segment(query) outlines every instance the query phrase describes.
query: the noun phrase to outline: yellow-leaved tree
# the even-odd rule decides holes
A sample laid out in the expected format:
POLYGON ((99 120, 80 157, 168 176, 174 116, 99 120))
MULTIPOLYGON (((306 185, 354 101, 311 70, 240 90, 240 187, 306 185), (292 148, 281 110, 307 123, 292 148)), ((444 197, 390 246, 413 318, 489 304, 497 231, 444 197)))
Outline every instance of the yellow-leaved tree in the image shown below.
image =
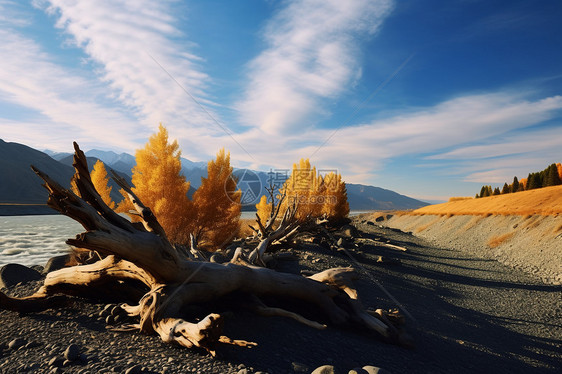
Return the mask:
MULTIPOLYGON (((193 205, 187 195, 190 185, 180 173, 181 169, 180 150, 176 140, 170 143, 168 137, 168 130, 160 123, 158 133, 151 136, 143 149, 137 150, 136 155, 136 165, 133 169, 132 182, 133 186, 132 190, 146 206, 150 207, 159 222, 172 242, 185 244, 189 242, 189 227, 194 218, 193 205)), ((131 203, 127 197, 118 207, 117 212, 127 212, 132 209, 131 203)), ((134 214, 130 218, 135 219, 134 214)))
POLYGON ((268 198, 264 195, 262 195, 258 204, 255 205, 256 209, 257 209, 257 213, 261 221, 264 225, 270 217, 271 211, 271 204, 268 200, 268 198))
POLYGON ((108 185, 109 179, 104 164, 100 159, 94 165, 93 169, 90 174, 92 182, 94 186, 106 204, 109 208, 114 209, 116 205, 114 201, 111 199, 110 194, 112 190, 112 187, 108 185))
MULTIPOLYGON (((332 172, 324 176, 318 175, 315 167, 311 165, 309 159, 301 159, 298 164, 293 165, 292 173, 285 182, 280 190, 281 195, 286 194, 285 198, 281 205, 279 218, 296 201, 297 207, 295 218, 300 221, 304 221, 308 218, 327 217, 331 223, 336 223, 347 217, 349 210, 346 187, 340 175, 332 172)), ((260 202, 256 205, 257 213, 264 224, 269 217, 271 210, 271 205, 266 196, 262 196, 260 202)))
POLYGON ((345 183, 342 179, 340 174, 338 174, 331 172, 322 178, 322 187, 323 203, 321 213, 331 222, 335 223, 340 221, 349 215, 349 206, 347 198, 347 191, 345 183))
POLYGON ((193 202, 196 212, 196 216, 192 232, 199 246, 204 249, 211 250, 222 247, 230 242, 238 231, 241 208, 240 200, 242 191, 236 189, 236 182, 232 174, 233 169, 230 165, 230 153, 226 153, 223 147, 217 154, 216 160, 208 161, 207 177, 202 179, 202 183, 193 196, 193 202))
POLYGON ((309 159, 301 159, 298 164, 293 164, 292 173, 286 181, 281 189, 281 194, 286 194, 286 197, 282 204, 281 211, 283 212, 296 201, 298 206, 295 218, 300 221, 304 221, 309 217, 316 217, 320 215, 321 207, 318 203, 317 199, 318 195, 319 187, 316 168, 311 165, 309 159))
MULTIPOLYGON (((111 186, 108 186, 109 179, 104 164, 101 160, 97 160, 91 172, 90 173, 90 177, 95 188, 98 192, 108 207, 115 210, 116 204, 111 199, 110 195, 112 188, 111 186)), ((81 196, 79 191, 73 178, 71 182, 71 189, 76 195, 81 196)))

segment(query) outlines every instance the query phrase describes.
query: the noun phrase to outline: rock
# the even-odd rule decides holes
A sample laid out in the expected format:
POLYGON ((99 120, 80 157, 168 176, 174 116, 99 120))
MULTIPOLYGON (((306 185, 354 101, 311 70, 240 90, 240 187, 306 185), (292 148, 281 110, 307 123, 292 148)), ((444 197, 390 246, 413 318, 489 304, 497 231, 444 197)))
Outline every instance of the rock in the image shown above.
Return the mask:
POLYGON ((43 273, 44 269, 44 267, 40 265, 34 265, 30 267, 31 269, 35 270, 40 273, 43 273))
POLYGON ((99 316, 102 317, 106 317, 111 314, 111 311, 114 306, 113 304, 108 304, 102 309, 103 310, 99 312, 99 316))
POLYGON ((23 338, 16 338, 14 339, 8 343, 8 348, 12 350, 16 350, 21 347, 26 345, 27 343, 27 341, 23 338))
POLYGON ((42 279, 42 275, 35 270, 22 265, 16 264, 8 264, 0 268, 0 288, 9 288, 14 286, 20 283, 27 283, 33 281, 37 281, 42 279))
POLYGON ((301 373, 307 373, 310 371, 307 365, 297 362, 292 362, 292 368, 294 372, 301 373))
POLYGON ((69 361, 76 361, 80 356, 80 348, 78 345, 74 344, 70 344, 66 349, 64 353, 64 357, 69 361))
POLYGON ((64 359, 61 357, 59 357, 55 356, 49 360, 48 365, 50 367, 59 367, 63 365, 64 359))
POLYGON ((386 220, 388 220, 392 218, 394 216, 391 214, 387 214, 386 216, 386 220))
POLYGON ((140 374, 142 369, 141 365, 135 365, 125 370, 125 374, 140 374))
POLYGON ((371 221, 367 221, 366 224, 369 225, 375 226, 375 223, 371 221))
POLYGON ((362 368, 366 373, 371 374, 391 374, 386 370, 378 367, 372 366, 365 366, 362 368))
POLYGON ((341 227, 339 231, 340 235, 344 236, 348 238, 352 238, 358 236, 358 232, 357 228, 351 225, 345 225, 341 227))
POLYGON ((335 374, 335 370, 334 366, 330 365, 324 365, 315 369, 311 374, 335 374))
POLYGON ((61 269, 67 266, 65 265, 70 262, 70 255, 68 254, 66 255, 62 255, 53 257, 49 259, 44 268, 43 273, 44 274, 46 274, 53 271, 61 269))
POLYGON ((245 368, 241 369, 236 373, 239 374, 248 374, 248 370, 245 368))
POLYGON ((385 220, 385 217, 384 216, 380 216, 376 218, 375 221, 377 222, 381 222, 385 220))
POLYGON ((350 374, 368 374, 368 372, 367 372, 362 368, 355 368, 351 370, 347 373, 350 374))
POLYGON ((218 263, 222 263, 226 262, 226 258, 220 253, 214 253, 210 258, 210 262, 218 263))
POLYGON ((58 374, 64 372, 59 367, 56 367, 52 368, 49 372, 49 374, 58 374))
POLYGON ((28 342, 25 346, 25 348, 34 348, 40 346, 41 344, 40 342, 32 341, 28 342))

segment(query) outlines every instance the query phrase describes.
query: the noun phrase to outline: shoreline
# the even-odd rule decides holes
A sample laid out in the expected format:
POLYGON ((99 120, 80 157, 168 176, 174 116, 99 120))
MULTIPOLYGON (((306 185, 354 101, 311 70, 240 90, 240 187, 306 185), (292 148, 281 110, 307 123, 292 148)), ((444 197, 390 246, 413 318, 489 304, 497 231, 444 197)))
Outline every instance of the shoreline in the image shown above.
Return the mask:
MULTIPOLYGON (((497 372, 556 373, 562 363, 562 344, 557 337, 562 334, 560 302, 560 287, 545 285, 536 277, 469 252, 448 248, 439 248, 418 237, 397 230, 361 222, 361 217, 354 217, 354 225, 360 230, 353 242, 358 245, 349 249, 365 270, 358 269, 358 278, 355 283, 364 304, 371 307, 388 309, 397 307, 374 283, 372 276, 401 303, 416 320, 406 320, 406 330, 418 345, 411 350, 388 344, 365 332, 331 326, 324 330, 316 330, 283 317, 263 317, 245 310, 229 310, 225 315, 225 336, 258 342, 258 347, 250 349, 222 346, 216 359, 196 350, 183 348, 163 343, 159 337, 133 332, 107 332, 104 317, 99 315, 107 303, 76 298, 69 308, 20 315, 14 312, 0 311, 3 327, 0 331, 0 372, 49 372, 54 368, 48 363, 59 363, 63 373, 124 372, 132 367, 143 373, 175 373, 198 372, 203 373, 268 374, 309 373, 321 365, 334 365, 336 374, 346 373, 353 368, 369 365, 380 367, 391 373, 452 373, 497 372), (77 344, 86 361, 64 365, 58 361, 69 344, 77 344), (26 340, 31 345, 15 350, 8 348, 8 343, 19 337, 26 340), (378 245, 388 242, 407 248, 406 252, 378 245), (380 256, 398 261, 379 262, 380 256)), ((328 268, 355 265, 344 253, 327 249, 314 243, 306 242, 291 250, 297 260, 284 263, 280 271, 307 274, 322 271, 328 268)), ((38 282, 14 287, 8 291, 14 294, 28 294, 39 286, 38 282)))
POLYGON ((524 216, 510 215, 490 215, 486 216, 474 215, 433 215, 401 214, 376 222, 381 225, 411 233, 415 236, 428 240, 436 245, 446 248, 453 248, 479 256, 496 260, 508 266, 519 269, 538 277, 546 284, 562 285, 562 255, 559 250, 562 246, 562 215, 528 215, 524 216))

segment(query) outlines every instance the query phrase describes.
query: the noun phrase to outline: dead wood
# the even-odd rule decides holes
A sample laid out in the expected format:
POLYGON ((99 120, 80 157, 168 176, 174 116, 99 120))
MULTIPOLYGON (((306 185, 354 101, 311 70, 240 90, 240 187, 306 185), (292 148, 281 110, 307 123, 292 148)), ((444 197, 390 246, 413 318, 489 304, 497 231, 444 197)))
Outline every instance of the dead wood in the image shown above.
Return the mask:
MULTIPOLYGON (((238 294, 250 295, 256 302, 256 311, 262 314, 289 317, 315 328, 323 328, 327 324, 350 324, 363 327, 388 340, 396 340, 396 329, 389 323, 368 313, 362 305, 352 284, 353 270, 346 268, 331 269, 307 278, 300 275, 280 273, 264 267, 249 265, 261 262, 267 248, 273 241, 290 237, 297 231, 298 225, 294 219, 295 205, 286 211, 277 228, 259 223, 262 239, 246 261, 238 252, 235 263, 222 264, 205 261, 193 240, 190 250, 182 249, 170 242, 151 210, 143 204, 124 180, 116 178, 120 186, 127 192, 141 220, 140 224, 130 222, 107 207, 93 186, 84 154, 74 142, 75 151, 74 160, 75 174, 72 180, 80 192, 81 197, 62 187, 38 169, 32 168, 44 181, 49 193, 48 205, 82 224, 86 231, 67 241, 71 246, 98 252, 102 258, 92 264, 69 267, 49 273, 40 289, 32 296, 25 298, 13 298, 0 293, 0 308, 22 311, 57 307, 66 300, 61 294, 88 296, 88 290, 103 290, 120 281, 128 281, 129 295, 137 294, 138 305, 123 304, 121 308, 130 316, 138 319, 138 323, 129 326, 144 332, 157 334, 166 342, 171 342, 187 347, 201 347, 214 355, 217 344, 233 344, 244 347, 252 347, 255 343, 232 339, 221 334, 224 320, 220 314, 211 313, 195 323, 184 320, 181 313, 187 306, 221 300, 229 295, 238 294), (308 306, 314 320, 291 311, 289 302, 287 309, 265 305, 260 298, 274 296, 308 306)), ((275 212, 269 219, 277 217, 275 212)))

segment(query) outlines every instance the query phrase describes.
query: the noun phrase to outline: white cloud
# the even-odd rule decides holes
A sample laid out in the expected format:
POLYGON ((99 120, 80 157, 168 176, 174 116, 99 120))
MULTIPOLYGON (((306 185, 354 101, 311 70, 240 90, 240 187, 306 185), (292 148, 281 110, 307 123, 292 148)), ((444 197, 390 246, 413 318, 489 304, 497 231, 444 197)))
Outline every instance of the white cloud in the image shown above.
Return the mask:
MULTIPOLYGON (((488 157, 509 154, 524 145, 529 152, 548 149, 553 150, 562 148, 562 130, 557 129, 543 132, 527 128, 552 118, 562 109, 562 96, 549 97, 534 101, 523 99, 520 93, 504 93, 469 95, 449 100, 431 107, 409 111, 405 114, 360 125, 346 127, 337 131, 330 141, 316 152, 317 147, 333 134, 334 130, 320 129, 301 129, 297 135, 275 136, 266 133, 260 129, 254 129, 238 136, 239 140, 258 159, 257 163, 235 148, 231 148, 234 160, 243 160, 256 166, 286 167, 302 157, 308 157, 315 153, 310 162, 319 167, 336 168, 343 171, 346 180, 359 183, 374 183, 374 174, 380 171, 389 160, 410 155, 417 160, 419 155, 436 153, 443 149, 454 149, 446 153, 440 153, 435 156, 429 156, 427 162, 456 160, 450 172, 470 181, 481 181, 494 173, 483 173, 494 168, 496 175, 514 175, 513 165, 521 165, 519 173, 540 162, 544 162, 531 157, 512 157, 500 162, 467 161, 460 165, 455 153, 487 152, 488 157), (493 144, 498 137, 506 138, 503 153, 495 149, 493 144), (506 136, 512 131, 521 131, 519 136, 506 136)), ((442 169, 447 173, 447 165, 442 169)))
POLYGON ((200 66, 201 58, 187 52, 194 47, 176 27, 177 21, 173 15, 174 10, 169 3, 149 0, 100 2, 95 0, 49 0, 48 12, 57 18, 56 26, 64 30, 70 38, 69 42, 73 43, 84 50, 101 74, 101 79, 108 84, 117 99, 134 110, 139 119, 155 128, 159 122, 163 122, 171 129, 207 127, 206 131, 216 132, 220 131, 209 118, 178 85, 175 80, 192 95, 207 105, 212 104, 205 92, 209 79, 200 66))
POLYGON ((298 127, 302 129, 314 114, 325 113, 321 99, 336 97, 342 93, 357 76, 360 69, 358 61, 358 36, 376 32, 391 9, 393 4, 391 0, 296 0, 288 3, 267 25, 264 37, 268 47, 249 64, 249 80, 243 100, 237 104, 242 124, 259 127, 267 134, 288 133, 298 127))
POLYGON ((130 118, 116 110, 96 102, 96 94, 100 93, 99 85, 82 77, 71 70, 62 68, 33 41, 8 28, 0 29, 0 56, 0 96, 5 104, 10 103, 12 111, 20 111, 17 120, 0 119, 0 133, 5 137, 16 132, 20 134, 9 139, 13 140, 23 138, 21 142, 41 149, 48 147, 59 149, 70 149, 73 139, 83 144, 93 144, 102 141, 109 147, 115 147, 119 149, 128 149, 133 146, 134 140, 142 129, 136 129, 130 118))

